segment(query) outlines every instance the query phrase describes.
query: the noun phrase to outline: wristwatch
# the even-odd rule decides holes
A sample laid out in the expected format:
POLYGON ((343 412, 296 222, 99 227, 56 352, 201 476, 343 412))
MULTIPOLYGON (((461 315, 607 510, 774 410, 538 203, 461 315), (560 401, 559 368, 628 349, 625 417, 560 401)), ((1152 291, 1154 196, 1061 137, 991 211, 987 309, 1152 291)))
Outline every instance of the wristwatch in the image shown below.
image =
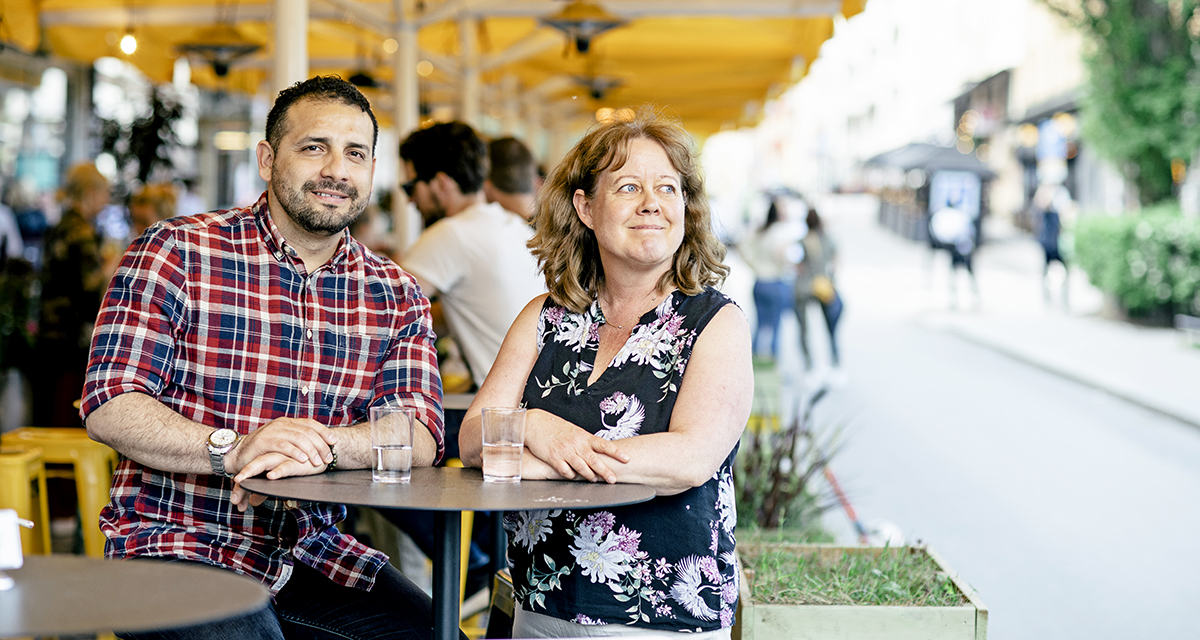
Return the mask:
POLYGON ((233 449, 240 440, 240 436, 234 429, 222 428, 214 431, 209 436, 207 444, 213 474, 228 477, 232 476, 225 470, 224 455, 233 449))

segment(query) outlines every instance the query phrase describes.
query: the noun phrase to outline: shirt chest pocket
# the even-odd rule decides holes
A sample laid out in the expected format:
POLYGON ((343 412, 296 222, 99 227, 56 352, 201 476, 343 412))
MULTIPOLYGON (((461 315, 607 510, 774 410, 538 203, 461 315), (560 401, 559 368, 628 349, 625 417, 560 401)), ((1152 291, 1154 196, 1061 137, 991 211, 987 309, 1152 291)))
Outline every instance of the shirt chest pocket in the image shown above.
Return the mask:
POLYGON ((350 332, 324 331, 322 340, 319 377, 324 389, 323 403, 331 408, 361 405, 371 400, 374 382, 391 343, 391 336, 385 332, 367 330, 350 332))

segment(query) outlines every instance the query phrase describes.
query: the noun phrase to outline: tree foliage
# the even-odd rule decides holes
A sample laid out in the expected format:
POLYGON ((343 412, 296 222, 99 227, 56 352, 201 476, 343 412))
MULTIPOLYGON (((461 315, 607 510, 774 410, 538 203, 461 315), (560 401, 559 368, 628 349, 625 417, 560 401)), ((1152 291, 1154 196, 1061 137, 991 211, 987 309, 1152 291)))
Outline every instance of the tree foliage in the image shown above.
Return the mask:
POLYGON ((1103 156, 1118 164, 1138 187, 1142 203, 1150 204, 1173 196, 1172 159, 1189 164, 1200 148, 1200 8, 1199 0, 1041 0, 1047 6, 1083 32, 1088 42, 1084 60, 1090 83, 1080 111, 1084 137, 1103 156))
POLYGON ((183 117, 184 108, 171 90, 156 86, 151 92, 146 114, 135 118, 130 124, 108 119, 100 119, 100 131, 101 149, 114 157, 121 178, 116 186, 116 190, 122 190, 131 178, 143 184, 148 183, 158 168, 169 173, 174 167, 169 154, 170 149, 181 145, 173 125, 183 117))

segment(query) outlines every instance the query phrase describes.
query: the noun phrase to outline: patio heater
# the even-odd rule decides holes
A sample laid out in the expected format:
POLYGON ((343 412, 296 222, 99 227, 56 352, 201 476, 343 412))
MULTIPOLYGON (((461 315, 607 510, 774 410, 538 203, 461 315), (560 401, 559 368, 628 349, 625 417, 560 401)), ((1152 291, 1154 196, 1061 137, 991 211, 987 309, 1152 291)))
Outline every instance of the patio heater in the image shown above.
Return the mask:
POLYGON ((181 43, 177 47, 181 52, 198 56, 210 65, 217 77, 225 77, 228 73, 231 65, 237 60, 262 48, 260 44, 247 40, 232 26, 224 24, 210 27, 202 31, 196 41, 188 43, 181 43))
POLYGON ((627 21, 606 11, 603 7, 584 0, 573 0, 559 12, 547 17, 539 18, 539 23, 562 31, 574 45, 576 50, 582 54, 588 53, 593 38, 611 29, 624 25, 627 21))

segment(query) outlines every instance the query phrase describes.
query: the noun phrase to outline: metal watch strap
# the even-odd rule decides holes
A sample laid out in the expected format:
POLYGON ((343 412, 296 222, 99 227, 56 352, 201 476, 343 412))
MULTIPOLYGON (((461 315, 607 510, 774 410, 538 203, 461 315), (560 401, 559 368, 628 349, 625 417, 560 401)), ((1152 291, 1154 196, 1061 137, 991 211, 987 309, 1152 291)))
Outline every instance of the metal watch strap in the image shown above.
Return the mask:
POLYGON ((231 477, 233 476, 226 471, 224 463, 224 455, 229 451, 223 452, 218 452, 210 449, 209 452, 212 469, 214 474, 225 477, 231 477))

